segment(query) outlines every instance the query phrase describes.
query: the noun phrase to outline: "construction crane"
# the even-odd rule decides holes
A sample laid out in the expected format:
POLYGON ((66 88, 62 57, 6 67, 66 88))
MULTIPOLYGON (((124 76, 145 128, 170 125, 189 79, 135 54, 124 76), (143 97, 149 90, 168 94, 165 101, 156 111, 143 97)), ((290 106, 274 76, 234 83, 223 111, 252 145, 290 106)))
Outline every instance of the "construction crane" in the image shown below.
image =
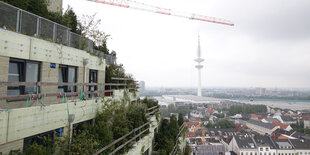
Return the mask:
POLYGON ((223 19, 212 17, 196 14, 191 13, 187 13, 178 11, 176 11, 169 9, 155 6, 131 0, 87 0, 93 2, 110 5, 124 8, 128 8, 138 10, 155 13, 160 14, 173 16, 191 19, 192 20, 196 20, 200 21, 213 23, 226 25, 233 26, 235 25, 231 22, 231 21, 223 19))

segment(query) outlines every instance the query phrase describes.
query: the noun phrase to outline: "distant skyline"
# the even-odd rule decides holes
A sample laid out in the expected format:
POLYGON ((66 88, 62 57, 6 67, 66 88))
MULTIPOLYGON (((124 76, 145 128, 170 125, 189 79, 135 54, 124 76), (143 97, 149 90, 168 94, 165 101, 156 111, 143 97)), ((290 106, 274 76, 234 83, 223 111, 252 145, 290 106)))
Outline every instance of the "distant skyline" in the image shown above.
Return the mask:
POLYGON ((202 87, 243 87, 294 88, 310 88, 310 22, 309 18, 310 12, 310 1, 306 0, 293 1, 289 0, 263 0, 259 1, 253 0, 244 1, 240 0, 221 1, 215 0, 137 0, 145 3, 187 12, 195 13, 227 19, 235 23, 234 27, 227 26, 150 13, 105 5, 83 0, 64 0, 64 11, 70 5, 80 18, 84 14, 92 15, 97 12, 97 18, 103 20, 100 29, 113 37, 108 42, 108 49, 117 51, 118 63, 124 64, 126 71, 131 74, 138 80, 145 81, 146 87, 197 87, 197 71, 194 67, 197 49, 197 37, 199 32, 201 40, 202 58, 204 58, 202 73, 202 87))

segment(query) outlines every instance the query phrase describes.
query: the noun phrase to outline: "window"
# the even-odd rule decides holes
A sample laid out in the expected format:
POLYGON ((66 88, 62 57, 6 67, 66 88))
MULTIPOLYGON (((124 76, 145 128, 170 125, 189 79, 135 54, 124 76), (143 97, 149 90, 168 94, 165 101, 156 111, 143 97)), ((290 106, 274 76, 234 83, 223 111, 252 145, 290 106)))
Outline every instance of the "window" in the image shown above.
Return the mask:
MULTIPOLYGON (((38 82, 39 80, 39 76, 40 64, 41 63, 32 61, 15 59, 10 59, 8 77, 8 82, 38 82)), ((9 96, 16 95, 29 94, 36 93, 38 88, 36 87, 38 86, 9 86, 7 91, 7 95, 9 96)))
POLYGON ((243 152, 241 152, 241 155, 243 155, 243 152))
MULTIPOLYGON (((98 77, 97 79, 98 75, 98 71, 96 70, 90 70, 89 73, 89 83, 98 83, 98 77)), ((95 91, 97 90, 97 86, 89 86, 89 91, 92 91, 90 92, 95 91)))
MULTIPOLYGON (((76 83, 77 79, 76 76, 77 74, 76 69, 77 71, 76 67, 61 65, 59 65, 59 69, 58 82, 63 83, 76 83)), ((58 86, 58 92, 76 92, 76 86, 58 86)))
POLYGON ((263 148, 260 148, 260 151, 263 151, 263 148))
POLYGON ((257 152, 255 152, 255 155, 257 155, 257 152))
POLYGON ((266 148, 266 151, 269 151, 269 148, 266 148))
POLYGON ((252 155, 252 152, 250 152, 250 155, 252 155))

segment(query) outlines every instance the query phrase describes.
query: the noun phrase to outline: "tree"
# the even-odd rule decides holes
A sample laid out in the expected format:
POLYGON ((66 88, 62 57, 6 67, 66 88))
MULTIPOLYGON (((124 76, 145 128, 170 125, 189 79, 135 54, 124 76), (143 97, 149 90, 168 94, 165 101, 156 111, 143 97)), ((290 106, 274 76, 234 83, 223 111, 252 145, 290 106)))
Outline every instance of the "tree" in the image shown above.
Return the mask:
POLYGON ((81 34, 81 32, 82 31, 78 30, 78 23, 77 16, 73 10, 69 5, 63 16, 63 21, 62 21, 64 25, 70 28, 72 32, 79 34, 81 34))
POLYGON ((225 129, 230 128, 234 128, 235 126, 233 122, 226 119, 222 120, 214 124, 213 124, 209 122, 206 126, 208 128, 221 128, 225 129))
POLYGON ((172 137, 171 136, 172 139, 176 138, 177 135, 179 131, 179 127, 177 119, 175 115, 172 115, 170 118, 169 129, 170 127, 170 134, 172 137))
POLYGON ((176 109, 175 111, 175 107, 174 104, 170 104, 168 105, 168 109, 169 115, 171 113, 175 113, 176 109))
POLYGON ((184 123, 184 119, 182 114, 179 113, 178 122, 179 127, 180 126, 184 123))
POLYGON ((145 97, 142 101, 142 103, 146 104, 147 106, 147 108, 152 108, 150 107, 158 106, 158 101, 150 98, 145 97))
POLYGON ((103 32, 104 31, 99 30, 99 27, 101 23, 101 20, 99 19, 95 19, 96 15, 97 14, 92 14, 94 15, 84 15, 79 19, 80 23, 78 24, 78 28, 81 33, 82 36, 86 38, 88 38, 93 41, 96 49, 101 51, 105 53, 105 54, 109 54, 109 50, 107 47, 107 41, 110 37, 110 35, 103 32))
POLYGON ((188 142, 185 147, 184 155, 191 155, 192 150, 190 146, 189 147, 188 142))
POLYGON ((125 69, 124 69, 122 64, 118 65, 114 64, 109 65, 106 69, 106 83, 111 83, 115 81, 112 81, 112 77, 117 77, 124 78, 125 76, 125 69))

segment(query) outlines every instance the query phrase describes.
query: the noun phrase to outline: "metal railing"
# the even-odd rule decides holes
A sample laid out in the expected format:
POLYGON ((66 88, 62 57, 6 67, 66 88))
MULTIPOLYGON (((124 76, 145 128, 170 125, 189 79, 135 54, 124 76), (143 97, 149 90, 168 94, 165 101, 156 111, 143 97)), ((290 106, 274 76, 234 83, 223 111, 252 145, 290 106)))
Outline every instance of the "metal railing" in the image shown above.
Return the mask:
MULTIPOLYGON (((113 90, 115 89, 105 89, 105 86, 111 86, 109 87, 116 86, 123 86, 123 89, 134 89, 135 85, 134 84, 130 85, 126 84, 110 83, 69 83, 49 82, 0 82, 0 87, 8 87, 12 86, 17 87, 34 86, 38 89, 35 90, 37 91, 30 94, 12 95, 13 96, 5 95, 0 96, 0 100, 14 101, 19 100, 24 100, 28 99, 30 95, 31 95, 32 100, 36 100, 35 104, 39 105, 39 99, 41 99, 44 97, 56 96, 60 98, 63 97, 71 96, 72 97, 79 96, 79 92, 75 91, 76 92, 56 92, 59 89, 55 90, 55 92, 56 93, 50 93, 38 92, 40 91, 42 86, 73 86, 71 87, 78 86, 97 86, 98 89, 94 91, 82 91, 80 95, 83 94, 85 100, 89 99, 88 98, 88 95, 91 95, 91 97, 109 96, 113 96, 113 90)), ((56 99, 54 103, 57 103, 56 99)), ((60 101, 59 99, 58 102, 60 101)))
MULTIPOLYGON (((130 84, 126 81, 134 80, 130 78, 123 78, 111 77, 111 80, 113 80, 113 83, 118 84, 122 84, 120 85, 115 85, 116 89, 119 89, 123 87, 124 86, 130 90, 134 89, 135 90, 137 89, 137 85, 138 85, 136 81, 134 81, 134 84, 130 84), (121 82, 122 81, 124 82, 121 82), (135 87, 132 87, 133 86, 135 87)), ((112 86, 110 86, 110 89, 112 89, 112 86)))
POLYGON ((177 136, 176 137, 176 142, 173 149, 169 154, 170 155, 175 155, 177 153, 178 149, 179 141, 179 137, 182 132, 184 129, 185 128, 184 123, 179 127, 179 132, 177 136))
POLYGON ((103 57, 105 60, 107 65, 116 64, 116 57, 112 55, 106 54, 105 54, 102 52, 98 50, 93 49, 93 52, 92 53, 99 56, 103 57))
POLYGON ((115 56, 103 54, 103 52, 95 50, 93 46, 95 42, 78 34, 71 32, 69 28, 47 19, 21 9, 0 1, 0 28, 31 36, 67 46, 88 51, 92 53, 98 53, 98 55, 102 52, 101 56, 106 59, 106 64, 116 64, 116 58, 115 56))

